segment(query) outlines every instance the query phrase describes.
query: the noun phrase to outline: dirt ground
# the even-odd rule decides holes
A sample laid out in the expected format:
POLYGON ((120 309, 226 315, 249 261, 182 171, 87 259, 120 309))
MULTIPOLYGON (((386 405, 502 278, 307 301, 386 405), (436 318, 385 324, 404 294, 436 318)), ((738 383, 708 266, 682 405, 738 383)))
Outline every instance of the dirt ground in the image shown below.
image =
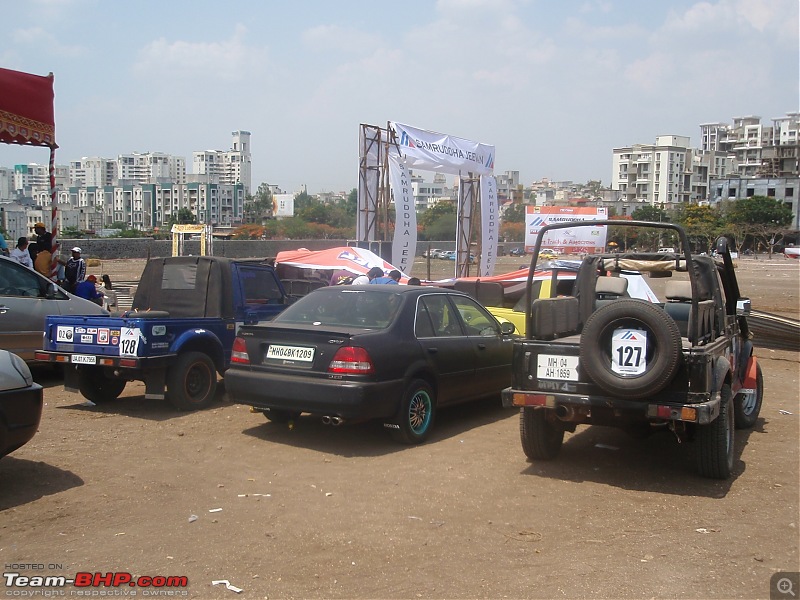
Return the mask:
MULTIPOLYGON (((272 423, 220 395, 214 408, 196 413, 178 413, 167 402, 145 400, 141 384, 130 384, 118 402, 85 408, 81 396, 64 392, 58 375, 38 368, 34 377, 45 386, 45 409, 39 432, 29 444, 0 461, 0 556, 6 573, 47 576, 118 572, 141 576, 186 576, 186 588, 64 588, 64 594, 179 595, 194 598, 236 598, 236 593, 212 582, 227 579, 246 598, 770 598, 770 578, 779 571, 799 572, 800 478, 800 361, 797 353, 759 348, 765 379, 765 398, 759 422, 752 431, 737 432, 735 475, 727 482, 708 480, 694 474, 692 445, 680 445, 667 433, 640 440, 610 429, 583 426, 567 437, 560 457, 552 462, 527 462, 520 445, 517 412, 500 407, 499 399, 441 411, 431 441, 419 447, 397 446, 378 422, 326 427, 318 420, 301 416, 293 429, 272 423)), ((740 262, 739 282, 756 309, 797 317, 800 264, 777 260, 740 262)), ((99 269, 120 280, 138 278, 137 267, 108 262, 99 269)), ((35 589, 9 586, 5 575, 0 594, 17 598, 35 589)), ((522 264, 526 259, 504 259, 501 268, 522 264)))

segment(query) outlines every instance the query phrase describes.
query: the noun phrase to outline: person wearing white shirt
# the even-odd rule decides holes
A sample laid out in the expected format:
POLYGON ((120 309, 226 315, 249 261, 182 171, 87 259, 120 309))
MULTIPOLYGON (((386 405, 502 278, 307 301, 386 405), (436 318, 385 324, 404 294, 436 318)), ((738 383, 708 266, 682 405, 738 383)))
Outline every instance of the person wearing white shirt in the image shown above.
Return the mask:
POLYGON ((25 237, 20 237, 14 249, 12 249, 9 256, 21 264, 33 270, 34 266, 28 248, 28 239, 25 237))

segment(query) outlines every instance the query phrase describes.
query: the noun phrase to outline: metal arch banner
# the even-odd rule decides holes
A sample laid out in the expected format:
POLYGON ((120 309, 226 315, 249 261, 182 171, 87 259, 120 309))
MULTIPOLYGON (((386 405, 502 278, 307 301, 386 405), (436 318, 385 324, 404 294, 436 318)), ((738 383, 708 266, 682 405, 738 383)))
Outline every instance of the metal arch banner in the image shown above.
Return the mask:
MULTIPOLYGON (((494 146, 389 121, 385 130, 375 126, 361 124, 359 143, 359 175, 357 236, 359 241, 370 242, 388 235, 388 221, 389 187, 387 177, 392 180, 396 213, 402 216, 409 201, 403 191, 411 192, 403 184, 398 161, 393 160, 394 155, 400 157, 407 175, 411 168, 454 174, 461 178, 457 208, 456 257, 456 274, 463 277, 469 274, 471 239, 475 209, 479 201, 479 176, 492 176, 495 158, 494 146), (381 213, 384 218, 383 232, 379 231, 381 213)), ((404 263, 402 252, 416 246, 416 217, 414 213, 414 229, 404 227, 398 248, 393 248, 392 262, 404 263)), ((484 235, 481 240, 481 253, 487 256, 496 254, 497 236, 493 237, 484 235)), ((481 271, 491 273, 494 263, 487 258, 481 258, 487 265, 481 271)), ((397 244, 397 216, 393 244, 397 244)), ((413 208, 413 196, 409 202, 413 208)))

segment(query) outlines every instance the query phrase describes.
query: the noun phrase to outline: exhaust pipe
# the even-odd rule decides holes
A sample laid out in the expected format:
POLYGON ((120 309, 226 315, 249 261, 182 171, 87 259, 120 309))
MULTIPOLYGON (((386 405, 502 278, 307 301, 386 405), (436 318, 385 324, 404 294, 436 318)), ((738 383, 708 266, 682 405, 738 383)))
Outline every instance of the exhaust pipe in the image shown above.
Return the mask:
POLYGON ((325 425, 330 425, 332 421, 331 417, 326 415, 321 418, 322 423, 325 425))
POLYGON ((330 421, 331 425, 335 426, 339 426, 343 424, 344 423, 344 419, 340 417, 336 416, 332 416, 334 417, 330 417, 330 421))
POLYGON ((571 407, 562 405, 558 405, 555 410, 556 415, 560 420, 565 421, 569 421, 573 419, 575 415, 575 410, 571 407))

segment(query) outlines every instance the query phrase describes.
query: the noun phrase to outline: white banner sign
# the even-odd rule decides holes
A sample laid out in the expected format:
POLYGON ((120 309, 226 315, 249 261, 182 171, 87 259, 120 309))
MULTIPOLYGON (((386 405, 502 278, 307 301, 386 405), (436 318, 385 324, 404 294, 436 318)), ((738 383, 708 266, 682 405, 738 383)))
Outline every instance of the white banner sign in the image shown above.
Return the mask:
POLYGON ((471 141, 448 135, 415 128, 394 122, 389 123, 396 135, 401 151, 406 158, 406 165, 408 169, 420 168, 418 169, 457 174, 470 172, 480 175, 492 175, 494 166, 495 152, 494 146, 471 141))
MULTIPOLYGON (((527 206, 526 211, 526 220, 525 244, 528 251, 532 251, 538 234, 542 227, 549 224, 565 223, 575 221, 585 221, 604 220, 608 218, 606 209, 602 207, 597 208, 581 207, 549 207, 527 206)), ((550 230, 542 240, 543 247, 553 248, 562 253, 571 253, 592 252, 604 249, 606 244, 607 228, 603 226, 590 227, 589 226, 550 230)))
POLYGON ((481 230, 481 239, 480 276, 492 276, 496 261, 499 228, 499 220, 496 179, 492 176, 480 176, 481 230))
POLYGON ((392 263, 403 272, 410 273, 413 265, 417 241, 417 231, 416 210, 408 167, 401 156, 389 155, 389 167, 390 183, 394 199, 396 215, 392 251, 392 263))

